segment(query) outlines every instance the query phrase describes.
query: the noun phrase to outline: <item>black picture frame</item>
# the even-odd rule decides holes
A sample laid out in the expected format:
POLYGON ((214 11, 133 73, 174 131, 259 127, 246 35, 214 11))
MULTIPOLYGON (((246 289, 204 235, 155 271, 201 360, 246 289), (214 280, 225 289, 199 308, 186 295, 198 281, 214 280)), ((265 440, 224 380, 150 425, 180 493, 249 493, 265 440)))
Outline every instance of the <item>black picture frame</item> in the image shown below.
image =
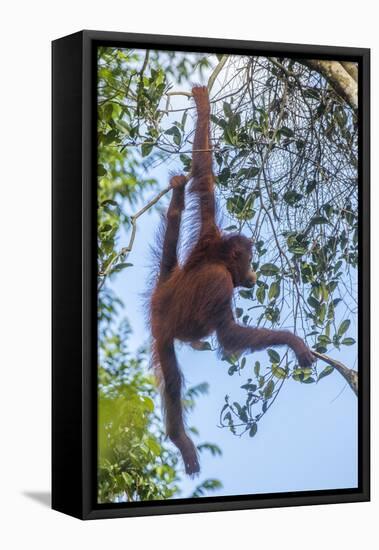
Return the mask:
POLYGON ((52 508, 82 519, 87 519, 291 506, 366 501, 370 499, 370 264, 369 256, 370 224, 369 189, 370 165, 370 50, 360 48, 272 43, 188 37, 149 35, 85 30, 52 42, 52 71, 53 121, 52 125, 53 239, 52 384, 52 508), (360 258, 359 281, 359 398, 358 402, 359 442, 359 488, 274 494, 201 498, 100 505, 96 503, 96 436, 97 432, 96 399, 97 372, 96 255, 96 46, 105 45, 145 48, 172 49, 184 51, 264 55, 275 54, 300 58, 334 59, 356 61, 359 65, 359 182, 360 258))

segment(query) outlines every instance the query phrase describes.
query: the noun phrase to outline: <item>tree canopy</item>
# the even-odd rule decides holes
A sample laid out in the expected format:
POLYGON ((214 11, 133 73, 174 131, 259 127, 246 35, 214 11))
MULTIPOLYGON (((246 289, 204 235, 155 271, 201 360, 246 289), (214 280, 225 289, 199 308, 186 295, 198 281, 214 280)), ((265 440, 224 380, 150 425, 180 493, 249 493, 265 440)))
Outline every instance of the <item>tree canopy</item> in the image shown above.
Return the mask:
MULTIPOLYGON (((236 306, 238 322, 273 328, 284 327, 297 332, 320 357, 334 355, 329 364, 321 363, 311 368, 300 368, 287 351, 268 350, 266 363, 243 357, 224 357, 231 375, 245 372, 251 362, 249 373, 242 387, 247 397, 241 402, 234 401, 227 395, 220 414, 220 424, 235 433, 256 434, 259 422, 272 405, 289 378, 306 385, 317 383, 337 369, 354 389, 357 383, 355 364, 338 366, 339 351, 349 347, 356 352, 358 236, 358 129, 353 86, 346 97, 327 72, 314 63, 289 58, 204 54, 149 50, 145 51, 101 47, 98 51, 98 174, 99 298, 100 324, 109 328, 99 334, 104 360, 100 369, 101 426, 108 426, 99 441, 114 439, 112 455, 102 459, 100 491, 101 498, 113 498, 123 491, 131 498, 168 498, 176 492, 176 458, 166 451, 155 404, 156 391, 145 371, 146 352, 126 360, 127 328, 114 326, 114 297, 108 281, 132 266, 127 259, 133 246, 137 227, 146 209, 159 207, 159 201, 166 192, 148 173, 153 167, 164 164, 186 173, 190 172, 194 106, 191 100, 191 82, 208 83, 212 107, 212 139, 218 198, 225 221, 224 232, 242 232, 254 239, 254 267, 258 275, 256 288, 240 291, 236 306), (146 190, 157 192, 156 198, 137 209, 138 199, 146 196, 146 190), (133 437, 144 442, 133 460, 133 437), (139 466, 133 481, 125 472, 139 466), (130 235, 125 243, 119 241, 122 229, 130 235), (155 457, 162 453, 164 466, 155 464, 155 457), (133 426, 133 434, 123 430, 124 425, 133 426), (125 403, 133 403, 134 414, 125 403)), ((212 349, 212 342, 205 342, 200 349, 212 349)))

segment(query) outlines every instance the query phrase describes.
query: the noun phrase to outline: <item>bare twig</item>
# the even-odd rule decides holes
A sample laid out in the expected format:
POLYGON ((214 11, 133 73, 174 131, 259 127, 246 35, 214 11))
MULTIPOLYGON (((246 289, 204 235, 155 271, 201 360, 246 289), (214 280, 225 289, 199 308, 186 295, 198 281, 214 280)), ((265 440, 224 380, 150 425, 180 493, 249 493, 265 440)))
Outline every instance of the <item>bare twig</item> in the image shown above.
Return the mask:
MULTIPOLYGON (((208 91, 210 92, 214 84, 214 83, 225 64, 228 58, 228 55, 223 55, 221 59, 210 76, 208 80, 208 91)), ((170 96, 181 95, 191 98, 192 96, 192 92, 182 91, 173 91, 171 92, 166 92, 166 96, 170 96)))
POLYGON ((208 91, 210 92, 212 88, 217 77, 223 68, 228 58, 228 55, 223 55, 220 60, 218 64, 216 66, 213 72, 209 78, 207 88, 208 86, 208 91))
POLYGON ((130 253, 133 247, 134 242, 136 234, 137 226, 137 219, 148 210, 155 204, 166 194, 173 188, 169 185, 160 192, 150 201, 141 209, 130 217, 131 228, 132 228, 128 244, 120 250, 108 265, 104 271, 99 274, 101 278, 98 286, 98 290, 100 290, 104 284, 106 278, 110 273, 113 267, 118 260, 122 257, 125 259, 130 253))

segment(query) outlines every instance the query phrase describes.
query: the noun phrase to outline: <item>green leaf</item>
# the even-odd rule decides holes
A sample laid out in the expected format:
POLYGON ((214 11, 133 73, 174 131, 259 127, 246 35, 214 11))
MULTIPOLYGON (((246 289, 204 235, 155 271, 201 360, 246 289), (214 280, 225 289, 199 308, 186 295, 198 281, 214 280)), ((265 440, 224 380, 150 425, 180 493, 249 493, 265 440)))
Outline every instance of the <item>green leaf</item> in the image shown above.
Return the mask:
POLYGON ((307 300, 308 304, 313 308, 317 310, 319 309, 320 305, 320 303, 314 297, 310 296, 309 296, 307 300))
POLYGON ((290 248, 290 252, 291 252, 296 255, 301 256, 307 253, 307 248, 298 246, 296 246, 290 248))
POLYGON ((133 479, 131 475, 130 474, 126 472, 122 472, 121 474, 124 481, 128 486, 132 484, 133 483, 133 479))
POLYGON ((241 179, 250 178, 256 176, 259 172, 259 168, 255 166, 252 166, 248 168, 241 168, 237 173, 237 177, 241 179))
POLYGON ((248 383, 241 386, 241 389, 244 389, 248 391, 255 392, 257 390, 257 386, 256 384, 252 384, 248 383))
POLYGON ((248 422, 248 416, 245 408, 242 408, 239 412, 239 418, 244 422, 248 422))
POLYGON ((314 378, 311 376, 312 372, 312 368, 306 367, 304 368, 297 368, 292 372, 292 376, 294 380, 305 383, 311 383, 315 382, 314 378))
POLYGON ((224 119, 219 118, 216 116, 212 114, 210 116, 212 122, 217 125, 224 129, 225 128, 227 123, 226 122, 224 119))
POLYGON ((243 309, 238 307, 236 309, 236 316, 237 318, 241 317, 243 313, 243 309))
POLYGON ((305 94, 308 98, 313 99, 320 99, 320 91, 318 88, 314 87, 309 87, 305 90, 305 94))
POLYGON ((322 284, 321 287, 321 291, 322 297, 325 302, 327 302, 329 295, 328 289, 326 285, 324 284, 322 284))
POLYGON ((356 342, 354 338, 349 337, 342 340, 341 344, 349 346, 354 345, 356 342))
POLYGON ((308 367, 304 367, 301 369, 305 377, 306 375, 307 377, 311 375, 312 373, 312 368, 308 367))
POLYGON ((231 118, 233 116, 233 112, 229 103, 224 102, 223 105, 223 107, 224 113, 227 118, 231 118))
POLYGON ((114 142, 117 141, 119 141, 119 135, 117 131, 116 130, 112 130, 103 136, 103 138, 104 144, 109 145, 114 142))
POLYGON ((105 224, 105 225, 100 227, 99 230, 100 233, 111 231, 113 228, 112 229, 112 225, 108 224, 105 224))
POLYGON ((317 382, 323 378, 331 374, 334 370, 334 368, 333 367, 328 365, 329 366, 326 366, 324 370, 320 373, 317 379, 317 382))
POLYGON ((112 269, 112 273, 114 272, 118 272, 124 269, 125 268, 133 266, 133 264, 131 263, 121 263, 117 265, 112 269))
POLYGON ((290 190, 285 193, 284 192, 283 198, 286 203, 292 206, 298 202, 303 198, 303 195, 293 190, 290 190))
POLYGON ((141 151, 142 157, 145 157, 149 155, 152 150, 154 146, 155 145, 149 142, 146 142, 141 145, 141 151))
MULTIPOLYGON (((320 353, 326 353, 328 351, 326 346, 325 348, 325 346, 321 344, 318 344, 314 346, 315 351, 316 351, 320 353)), ((336 345, 339 343, 335 342, 335 346, 336 345)))
POLYGON ((272 366, 272 371, 273 375, 280 379, 285 379, 287 376, 286 370, 279 366, 274 363, 272 366))
POLYGON ((254 367, 254 373, 257 378, 259 376, 260 368, 260 362, 256 361, 254 367))
POLYGON ((269 263, 265 263, 267 264, 262 265, 260 269, 260 272, 265 276, 272 276, 276 275, 279 271, 279 269, 275 264, 269 263))
POLYGON ((309 224, 309 227, 316 225, 328 224, 329 223, 327 219, 323 216, 316 216, 312 218, 309 224))
POLYGON ((104 251, 106 254, 110 254, 113 250, 114 244, 114 240, 112 239, 107 239, 103 241, 102 240, 101 247, 104 251))
POLYGON ((271 362, 274 363, 279 363, 280 361, 280 356, 278 352, 272 349, 268 349, 267 352, 269 356, 271 362))
POLYGON ((350 326, 351 322, 350 320, 346 319, 340 325, 338 331, 338 335, 341 336, 347 331, 350 326))
POLYGON ((294 134, 293 130, 285 126, 283 126, 280 130, 280 132, 283 136, 288 137, 292 137, 294 134))
POLYGON ((323 334, 318 336, 318 342, 322 344, 323 345, 327 345, 331 344, 331 340, 329 336, 323 334))
POLYGON ((309 378, 305 378, 302 382, 302 383, 307 384, 315 383, 315 379, 312 377, 307 377, 309 378))
POLYGON ((149 412, 153 412, 155 407, 154 402, 150 397, 146 396, 145 396, 141 399, 143 399, 143 402, 146 408, 149 412))
POLYGON ((303 377, 302 372, 300 372, 294 371, 292 375, 293 379, 296 381, 301 382, 303 377))
POLYGON ((265 288, 262 286, 261 286, 257 289, 256 293, 256 297, 259 303, 263 304, 265 299, 265 288))
POLYGON ((247 171, 246 176, 250 177, 254 177, 258 175, 260 171, 260 168, 255 166, 251 166, 250 168, 246 169, 247 171))
POLYGON ((256 435, 258 428, 258 426, 256 422, 254 422, 251 427, 249 431, 249 435, 250 437, 254 437, 256 435))
POLYGON ((107 103, 104 108, 103 111, 105 121, 106 120, 110 120, 112 117, 113 110, 113 106, 112 103, 107 103))
POLYGON ((322 323, 324 322, 326 314, 327 308, 326 310, 326 305, 327 304, 323 303, 320 308, 319 314, 319 318, 322 323))
POLYGON ((153 454, 157 456, 161 454, 161 448, 160 446, 154 438, 150 437, 147 440, 147 444, 148 448, 152 451, 153 454))
POLYGON ((270 399, 275 388, 275 385, 272 379, 267 384, 264 389, 264 396, 266 400, 270 399))
POLYGON ((306 188, 306 193, 309 194, 316 188, 317 183, 314 179, 313 181, 308 182, 306 188))
POLYGON ((114 200, 108 199, 106 200, 101 202, 101 206, 111 205, 112 206, 118 206, 118 203, 114 200))
POLYGON ((165 131, 165 134, 170 135, 179 135, 180 137, 180 131, 178 127, 174 125, 173 126, 165 131))
MULTIPOLYGON (((202 452, 204 450, 208 450, 211 454, 213 456, 222 455, 222 451, 221 450, 217 445, 209 443, 204 443, 197 446, 198 451, 202 452)), ((213 480, 208 480, 206 481, 209 482, 213 480)))
POLYGON ((244 209, 246 202, 243 196, 237 194, 227 199, 227 204, 226 204, 228 212, 232 214, 237 214, 241 212, 244 209))
POLYGON ((269 299, 275 299, 279 296, 280 292, 280 285, 279 281, 274 281, 270 286, 269 292, 268 295, 269 299))
POLYGON ((99 177, 102 177, 106 175, 107 173, 106 169, 105 168, 102 164, 98 164, 97 169, 97 173, 99 177))

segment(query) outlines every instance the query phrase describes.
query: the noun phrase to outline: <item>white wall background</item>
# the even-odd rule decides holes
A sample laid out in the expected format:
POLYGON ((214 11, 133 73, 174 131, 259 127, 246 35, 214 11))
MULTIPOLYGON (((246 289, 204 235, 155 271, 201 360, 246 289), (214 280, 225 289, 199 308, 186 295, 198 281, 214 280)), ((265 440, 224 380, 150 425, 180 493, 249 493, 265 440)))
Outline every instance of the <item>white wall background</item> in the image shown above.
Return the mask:
MULTIPOLYGON (((50 483, 50 113, 50 41, 83 28, 106 30, 367 47, 372 47, 372 148, 373 154, 372 187, 373 210, 379 206, 377 155, 378 142, 377 107, 379 68, 377 54, 379 42, 375 4, 369 0, 336 2, 325 0, 307 3, 301 0, 261 2, 235 0, 231 3, 193 1, 180 3, 169 0, 147 0, 143 2, 84 0, 53 2, 14 0, 2 3, 0 10, 1 27, 0 74, 0 136, 2 157, 0 163, 1 312, 0 383, 0 472, 0 543, 3 548, 61 549, 86 547, 91 549, 124 548, 182 549, 193 548, 280 548, 285 550, 334 548, 355 549, 360 545, 373 546, 377 540, 378 494, 378 439, 376 435, 379 397, 376 372, 378 361, 373 360, 373 502, 326 506, 111 520, 84 523, 50 510, 45 503, 50 483)), ((376 337, 378 322, 373 322, 373 359, 379 354, 376 337)), ((373 319, 378 315, 378 290, 373 288, 373 319)), ((378 270, 379 255, 373 250, 373 284, 378 270)), ((373 216, 373 242, 376 246, 379 217, 373 216)))

